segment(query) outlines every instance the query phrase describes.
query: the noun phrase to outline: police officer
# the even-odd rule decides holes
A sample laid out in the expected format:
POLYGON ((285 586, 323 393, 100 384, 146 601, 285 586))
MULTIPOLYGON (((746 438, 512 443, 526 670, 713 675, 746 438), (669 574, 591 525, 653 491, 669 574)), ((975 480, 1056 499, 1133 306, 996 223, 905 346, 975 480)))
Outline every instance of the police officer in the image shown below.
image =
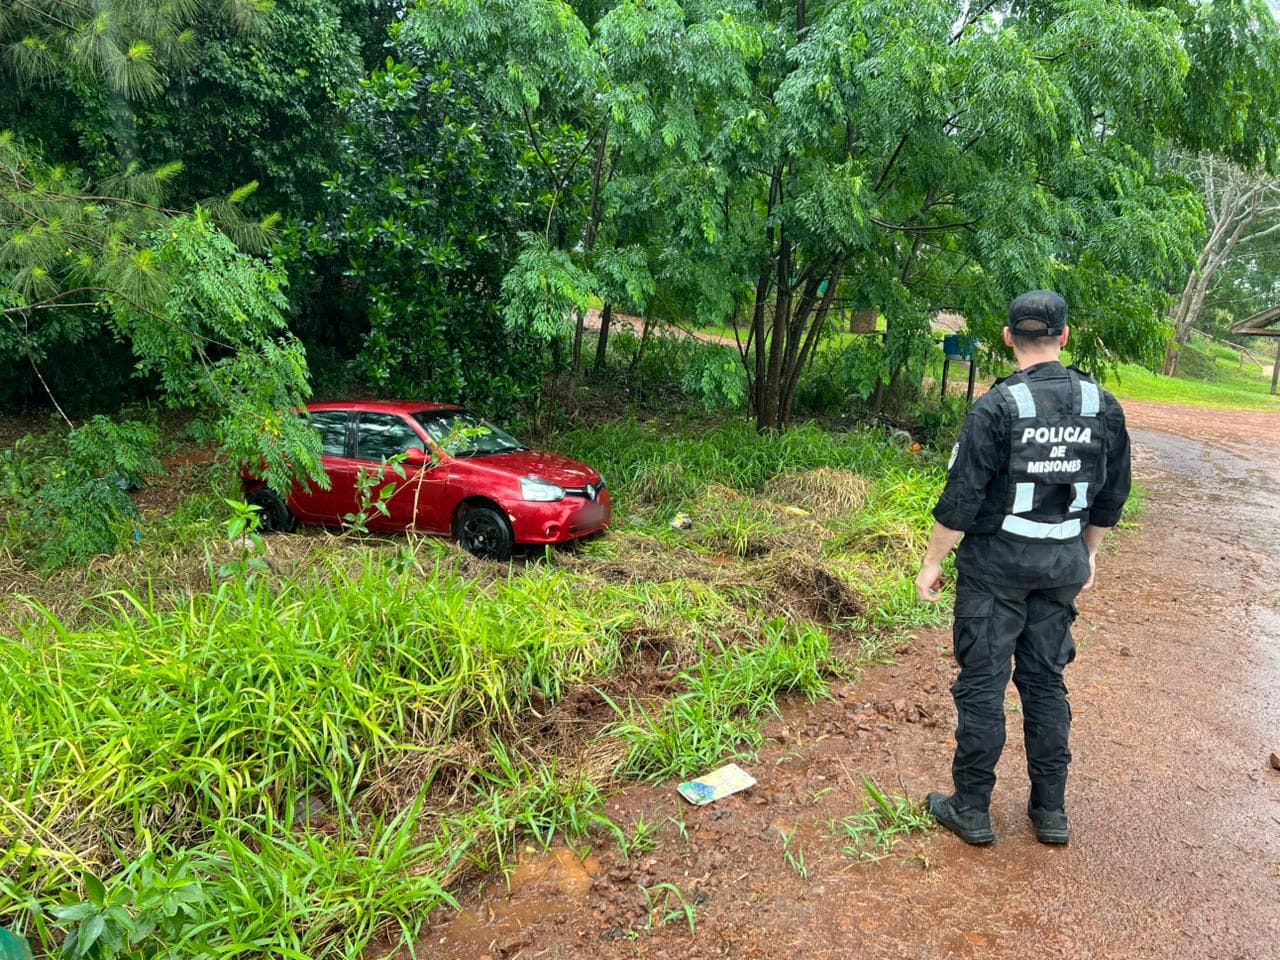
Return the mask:
POLYGON ((971 409, 953 454, 946 487, 934 511, 935 527, 915 585, 922 601, 938 601, 944 558, 958 542, 953 651, 961 670, 952 690, 958 714, 953 772, 954 794, 929 793, 928 807, 938 822, 972 845, 990 844, 995 838, 988 810, 998 761, 1005 742, 1004 697, 1010 674, 1021 695, 1030 790, 1028 813, 1040 842, 1062 845, 1070 839, 1064 799, 1070 753, 1068 743, 1071 714, 1062 672, 1076 655, 1069 629, 1076 616, 1075 597, 1093 582, 1097 551, 1108 530, 1117 523, 1130 489, 1130 447, 1122 410, 1114 397, 1081 372, 1063 366, 1058 358, 1069 337, 1066 301, 1053 291, 1030 291, 1012 301, 1003 338, 1016 357, 1019 372, 995 384, 971 409))

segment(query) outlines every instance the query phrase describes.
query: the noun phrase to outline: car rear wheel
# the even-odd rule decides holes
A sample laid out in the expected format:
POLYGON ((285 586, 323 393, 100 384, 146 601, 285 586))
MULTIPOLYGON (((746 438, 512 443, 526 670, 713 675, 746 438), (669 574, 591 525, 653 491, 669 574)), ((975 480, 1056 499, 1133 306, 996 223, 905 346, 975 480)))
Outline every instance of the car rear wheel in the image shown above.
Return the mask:
POLYGON ((262 488, 248 495, 245 500, 249 505, 258 507, 259 529, 264 533, 290 532, 296 527, 296 519, 282 498, 270 489, 262 488))
POLYGON ((514 546, 514 536, 507 518, 500 511, 488 506, 479 505, 468 508, 459 521, 458 539, 463 548, 477 557, 504 562, 511 557, 514 546))

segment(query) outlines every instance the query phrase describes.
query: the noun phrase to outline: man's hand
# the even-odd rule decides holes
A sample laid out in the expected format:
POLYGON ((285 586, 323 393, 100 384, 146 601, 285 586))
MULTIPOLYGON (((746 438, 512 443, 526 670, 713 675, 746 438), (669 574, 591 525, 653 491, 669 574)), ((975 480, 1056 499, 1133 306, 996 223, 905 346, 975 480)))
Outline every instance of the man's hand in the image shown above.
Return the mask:
POLYGON ((1088 552, 1090 573, 1087 581, 1082 589, 1087 590, 1093 587, 1095 580, 1097 554, 1102 543, 1110 529, 1092 525, 1088 525, 1083 532, 1083 541, 1088 552))
POLYGON ((939 601, 940 597, 942 577, 942 567, 940 563, 932 563, 925 561, 916 579, 916 587, 919 598, 924 602, 935 603, 939 601))
POLYGON ((929 544, 922 561, 921 569, 916 579, 916 587, 919 598, 924 602, 935 603, 940 600, 942 577, 942 562, 963 536, 962 532, 950 529, 936 522, 929 544))

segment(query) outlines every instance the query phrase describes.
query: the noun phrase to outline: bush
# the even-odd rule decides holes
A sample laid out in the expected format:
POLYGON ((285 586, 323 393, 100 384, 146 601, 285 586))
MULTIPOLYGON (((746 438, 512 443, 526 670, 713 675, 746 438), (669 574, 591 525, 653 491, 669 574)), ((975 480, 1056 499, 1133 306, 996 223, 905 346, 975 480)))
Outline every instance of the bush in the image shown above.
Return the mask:
POLYGON ((866 411, 866 403, 873 394, 878 377, 884 372, 883 347, 878 337, 859 336, 829 341, 820 348, 797 386, 796 412, 848 414, 866 411))
POLYGON ((930 396, 920 401, 912 408, 911 417, 917 429, 918 439, 940 451, 949 451, 958 440, 968 409, 965 399, 959 396, 949 395, 944 398, 930 396))
POLYGON ((711 345, 700 345, 699 349, 693 351, 681 379, 681 386, 702 410, 710 412, 743 410, 747 403, 747 382, 744 368, 738 354, 729 348, 711 345))
POLYGON ((100 416, 68 432, 39 439, 29 434, 0 455, 0 500, 8 509, 8 538, 45 570, 116 551, 129 524, 139 516, 128 491, 161 468, 155 454, 159 440, 155 428, 137 421, 115 422, 100 416))

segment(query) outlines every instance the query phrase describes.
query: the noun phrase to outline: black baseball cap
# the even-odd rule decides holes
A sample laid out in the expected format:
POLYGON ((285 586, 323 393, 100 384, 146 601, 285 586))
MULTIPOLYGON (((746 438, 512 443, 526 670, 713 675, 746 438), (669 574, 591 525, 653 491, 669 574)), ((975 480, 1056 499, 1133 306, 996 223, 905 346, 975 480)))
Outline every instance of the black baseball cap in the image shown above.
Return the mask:
POLYGON ((1015 298, 1009 308, 1008 326, 1012 334, 1024 337, 1047 337, 1060 335, 1066 326, 1068 307, 1063 297, 1053 291, 1036 290, 1025 293, 1015 298))

